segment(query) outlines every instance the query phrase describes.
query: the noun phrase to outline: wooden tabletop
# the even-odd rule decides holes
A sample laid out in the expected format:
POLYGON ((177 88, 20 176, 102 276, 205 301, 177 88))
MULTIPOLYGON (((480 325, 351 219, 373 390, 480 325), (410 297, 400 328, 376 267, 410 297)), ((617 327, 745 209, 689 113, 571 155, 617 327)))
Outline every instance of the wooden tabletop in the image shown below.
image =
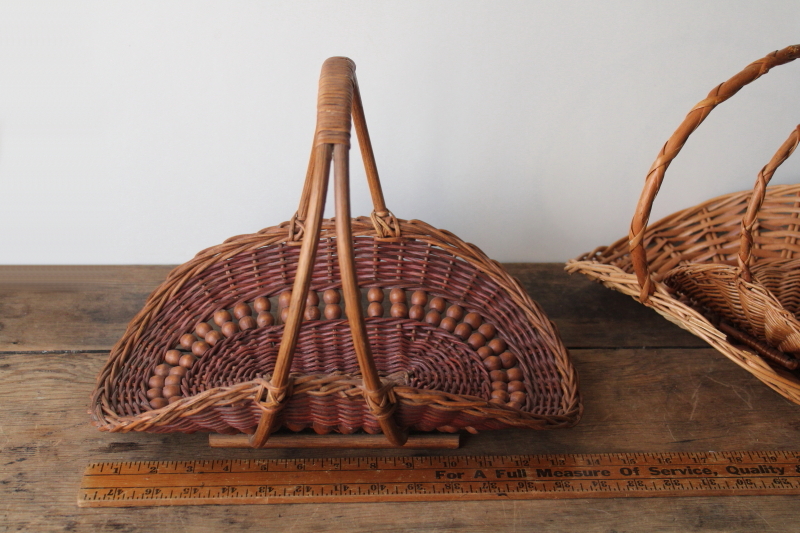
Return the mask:
MULTIPOLYGON (((633 531, 800 531, 797 498, 788 496, 653 498, 535 501, 223 506, 117 509, 78 509, 75 501, 83 469, 89 462, 241 458, 330 457, 364 455, 364 450, 238 450, 209 448, 206 435, 112 434, 99 432, 90 425, 87 409, 95 378, 111 347, 152 289, 165 278, 170 267, 150 266, 88 267, 4 267, 0 267, 0 531, 218 531, 255 529, 273 531, 633 531)), ((560 264, 508 264, 509 268, 556 324, 579 372, 585 409, 582 421, 574 429, 549 431, 508 430, 469 436, 460 450, 430 452, 434 455, 770 450, 800 449, 800 410, 705 344, 631 299, 576 276, 567 276, 560 264)), ((402 455, 408 452, 369 450, 369 454, 402 455)))

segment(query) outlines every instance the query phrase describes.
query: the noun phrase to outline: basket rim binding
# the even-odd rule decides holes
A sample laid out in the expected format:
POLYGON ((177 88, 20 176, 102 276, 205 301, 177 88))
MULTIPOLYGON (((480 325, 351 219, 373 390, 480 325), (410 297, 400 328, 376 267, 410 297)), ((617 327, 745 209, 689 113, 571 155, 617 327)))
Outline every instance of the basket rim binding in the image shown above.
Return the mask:
MULTIPOLYGON (((629 236, 569 261, 566 268, 570 272, 581 272, 609 287, 629 295, 660 313, 671 321, 699 336, 781 394, 796 403, 800 403, 800 383, 790 374, 780 369, 773 368, 751 351, 732 344, 728 339, 729 331, 723 332, 702 315, 677 298, 674 291, 663 282, 667 266, 660 264, 658 274, 651 273, 651 265, 647 255, 647 246, 657 232, 671 223, 687 219, 690 214, 714 206, 748 200, 748 209, 742 220, 738 261, 738 267, 746 276, 749 271, 751 234, 756 224, 756 214, 765 197, 773 202, 782 195, 800 194, 800 185, 765 186, 772 173, 796 146, 797 129, 760 174, 755 186, 755 195, 751 190, 723 195, 667 216, 648 228, 648 221, 653 202, 663 180, 666 169, 679 152, 690 135, 716 106, 731 97, 743 87, 768 72, 772 67, 788 63, 800 56, 800 45, 794 45, 774 52, 750 64, 741 72, 713 89, 706 98, 695 105, 664 146, 649 171, 632 220, 629 236)), ((673 255, 666 247, 659 251, 665 257, 673 255)), ((677 256, 669 262, 671 270, 681 257, 677 256)), ((757 350, 765 356, 763 347, 757 350)), ((722 261, 722 266, 732 261, 722 261)), ((690 265, 702 265, 693 261, 690 265)))
MULTIPOLYGON (((524 313, 526 318, 545 343, 560 378, 563 414, 555 416, 539 416, 490 405, 480 398, 481 410, 493 409, 500 418, 512 425, 530 425, 531 419, 556 428, 574 424, 582 411, 577 390, 577 376, 554 326, 513 277, 475 246, 462 241, 446 230, 439 230, 417 220, 398 220, 386 209, 363 115, 353 63, 345 58, 331 58, 325 63, 320 81, 317 132, 299 209, 291 220, 255 233, 231 237, 221 244, 199 252, 192 260, 172 270, 163 284, 153 291, 143 308, 130 323, 98 376, 91 409, 95 424, 105 431, 125 431, 146 429, 167 420, 188 403, 200 403, 196 397, 187 398, 166 407, 131 417, 116 415, 108 400, 115 378, 153 318, 187 281, 214 265, 240 254, 277 243, 301 244, 301 268, 304 254, 312 258, 306 263, 312 265, 315 251, 307 252, 321 237, 335 232, 338 246, 358 236, 369 236, 379 241, 418 240, 440 248, 455 257, 465 261, 500 285, 524 313), (375 209, 370 217, 350 218, 347 196, 347 157, 351 113, 358 134, 375 209), (337 218, 323 221, 321 217, 328 171, 332 159, 336 178, 337 218)), ((405 437, 396 427, 392 428, 391 413, 392 394, 410 395, 399 386, 392 392, 373 371, 373 384, 365 384, 365 397, 373 412, 377 409, 384 432, 395 445, 401 444, 405 437)), ((290 362, 283 365, 284 382, 258 388, 256 401, 266 392, 267 398, 259 402, 266 414, 251 441, 254 446, 262 445, 273 429, 272 422, 287 392, 290 362)), ((297 335, 305 301, 301 295, 308 291, 308 275, 303 276, 298 266, 292 305, 281 350, 288 335, 297 335)), ((351 319, 351 331, 363 327, 363 318, 359 314, 351 319)), ((346 299, 348 290, 343 266, 342 281, 346 299)), ((362 367, 361 375, 366 382, 371 371, 362 367)), ((276 364, 272 382, 281 371, 276 364)))

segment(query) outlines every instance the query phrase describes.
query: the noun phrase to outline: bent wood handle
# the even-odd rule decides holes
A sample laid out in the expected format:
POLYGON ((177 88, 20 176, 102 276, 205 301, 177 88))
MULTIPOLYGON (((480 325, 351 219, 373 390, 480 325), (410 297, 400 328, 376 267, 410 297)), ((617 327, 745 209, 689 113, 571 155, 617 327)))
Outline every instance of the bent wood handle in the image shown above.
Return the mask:
POLYGON ((740 89, 768 72, 771 68, 790 62, 800 56, 800 45, 793 45, 770 54, 752 63, 739 73, 712 90, 705 99, 696 104, 663 147, 649 171, 631 223, 629 235, 629 246, 632 262, 640 287, 640 301, 645 304, 655 289, 653 284, 643 240, 649 220, 653 203, 662 183, 666 171, 670 163, 678 154, 688 138, 714 108, 737 93, 740 89))
POLYGON ((752 281, 750 266, 751 255, 754 238, 754 230, 759 212, 764 201, 767 185, 777 169, 794 151, 800 142, 800 125, 798 125, 781 146, 767 165, 759 172, 749 204, 741 223, 740 251, 737 259, 741 277, 748 282, 752 281))
POLYGON ((384 385, 380 380, 369 345, 360 302, 361 298, 356 276, 349 203, 349 154, 350 118, 355 87, 354 63, 346 58, 331 58, 323 64, 318 102, 318 115, 310 179, 307 183, 309 210, 288 314, 273 374, 265 387, 266 398, 263 402, 259 392, 256 402, 262 410, 260 421, 249 441, 252 447, 263 447, 267 441, 280 411, 291 394, 289 375, 296 347, 315 261, 326 197, 331 163, 334 162, 336 215, 337 252, 340 268, 345 304, 355 350, 364 385, 364 398, 370 410, 378 421, 384 434, 393 445, 403 446, 408 436, 398 428, 393 417, 395 401, 391 383, 384 385))
POLYGON ((375 213, 381 217, 388 215, 367 126, 356 76, 354 62, 348 58, 334 57, 324 61, 320 77, 317 110, 317 125, 312 146, 312 151, 297 216, 301 220, 306 219, 310 195, 310 185, 315 163, 315 152, 318 146, 325 144, 342 144, 349 147, 351 135, 351 115, 356 132, 375 213))

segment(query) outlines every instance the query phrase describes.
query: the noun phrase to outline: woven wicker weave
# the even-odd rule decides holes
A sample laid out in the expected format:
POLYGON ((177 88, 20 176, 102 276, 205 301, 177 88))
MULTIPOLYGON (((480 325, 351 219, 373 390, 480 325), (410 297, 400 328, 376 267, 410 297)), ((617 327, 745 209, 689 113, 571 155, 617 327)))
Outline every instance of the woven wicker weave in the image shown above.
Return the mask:
POLYGON ((699 336, 771 387, 795 403, 800 403, 800 379, 797 372, 800 345, 800 185, 766 186, 777 168, 794 150, 800 140, 799 125, 758 175, 754 190, 725 195, 673 214, 648 227, 649 215, 666 170, 689 136, 715 107, 772 68, 800 57, 800 46, 791 46, 771 54, 747 66, 743 71, 717 87, 695 106, 665 145, 650 170, 632 222, 629 236, 607 247, 601 247, 568 263, 567 271, 583 273, 609 287, 637 298, 675 323, 699 336))
POLYGON ((163 284, 156 289, 115 347, 99 376, 91 411, 96 426, 107 431, 194 432, 251 433, 251 446, 263 446, 271 433, 283 426, 295 431, 310 428, 319 433, 383 432, 394 445, 403 445, 407 429, 452 431, 517 427, 543 429, 572 426, 581 414, 576 375, 553 325, 513 277, 476 247, 420 221, 396 219, 385 206, 364 117, 352 61, 333 57, 322 68, 315 140, 299 210, 290 221, 252 234, 232 237, 173 270, 163 284), (258 298, 271 307, 285 291, 291 291, 290 304, 274 322, 256 328, 241 320, 230 336, 205 345, 198 339, 190 349, 202 344, 198 359, 185 371, 165 363, 165 353, 179 346, 187 334, 239 304, 247 316, 258 298), (375 209, 370 217, 350 219, 348 157, 351 115, 359 140, 375 209), (361 299, 369 289, 417 292, 429 299, 425 320, 410 317, 413 310, 393 316, 364 316, 361 299), (455 318, 469 312, 473 325, 486 327, 486 337, 461 324, 454 332, 431 319, 435 297, 446 301, 455 318), (183 372, 172 403, 148 397, 153 389, 166 396, 167 387, 147 389, 161 367, 183 372), (346 318, 319 319, 318 293, 343 294, 346 318), (336 219, 322 220, 330 166, 334 167, 336 219), (506 398, 513 388, 523 388, 515 402, 506 398))

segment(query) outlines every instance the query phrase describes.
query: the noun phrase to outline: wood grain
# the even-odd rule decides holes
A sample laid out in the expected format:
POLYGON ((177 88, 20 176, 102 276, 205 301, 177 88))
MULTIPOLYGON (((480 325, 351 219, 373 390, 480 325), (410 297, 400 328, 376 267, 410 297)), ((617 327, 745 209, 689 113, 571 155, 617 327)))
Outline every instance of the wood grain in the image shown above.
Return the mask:
MULTIPOLYGON (((0 354, 0 429, 4 442, 0 450, 0 486, 6 522, 11 528, 53 530, 67 527, 83 531, 111 529, 113 524, 129 524, 121 530, 139 531, 162 527, 207 531, 268 521, 280 531, 378 530, 381 517, 392 516, 396 531, 409 530, 481 531, 490 525, 554 531, 563 526, 571 530, 605 531, 624 522, 629 531, 664 528, 679 530, 765 530, 765 520, 776 529, 787 530, 796 518, 787 497, 659 499, 639 502, 577 500, 570 502, 538 502, 426 503, 318 506, 289 505, 181 509, 77 509, 74 502, 81 475, 87 463, 101 461, 360 456, 365 450, 256 450, 214 449, 207 446, 207 435, 108 434, 98 432, 89 425, 85 404, 105 355, 79 353, 46 355, 0 354), (648 518, 640 516, 646 504, 648 518)), ((583 422, 571 430, 544 432, 510 430, 467 437, 461 450, 418 452, 427 455, 447 454, 594 453, 612 451, 764 450, 797 448, 800 436, 795 407, 711 350, 664 349, 652 350, 579 350, 572 352, 582 381, 586 410, 583 422), (618 369, 613 380, 608 379, 610 366, 618 369)), ((403 455, 403 451, 373 450, 369 455, 403 455)))
POLYGON ((72 267, 54 266, 0 266, 0 351, 107 350, 122 336, 128 323, 143 305, 147 297, 166 277, 172 266, 76 266, 72 267))
MULTIPOLYGON (((86 352, 107 349, 170 268, 164 267, 93 267, 71 272, 54 267, 36 268, 9 281, 9 267, 2 267, 0 283, 0 342, 0 454, 0 531, 220 531, 255 528, 273 531, 515 531, 796 531, 800 514, 793 496, 744 497, 437 503, 346 504, 116 509, 78 509, 74 502, 85 465, 99 461, 362 456, 365 450, 249 450, 209 448, 207 435, 103 434, 90 426, 87 408, 95 377, 107 354, 86 352)), ((578 453, 657 451, 793 450, 800 442, 798 409, 712 349, 697 347, 679 336, 682 331, 626 297, 562 272, 560 265, 511 265, 512 270, 560 327, 578 370, 585 407, 583 420, 573 429, 544 432, 512 430, 465 436, 461 450, 414 452, 425 455, 455 454, 578 453)), ((370 455, 403 455, 407 451, 373 450, 370 455)))

